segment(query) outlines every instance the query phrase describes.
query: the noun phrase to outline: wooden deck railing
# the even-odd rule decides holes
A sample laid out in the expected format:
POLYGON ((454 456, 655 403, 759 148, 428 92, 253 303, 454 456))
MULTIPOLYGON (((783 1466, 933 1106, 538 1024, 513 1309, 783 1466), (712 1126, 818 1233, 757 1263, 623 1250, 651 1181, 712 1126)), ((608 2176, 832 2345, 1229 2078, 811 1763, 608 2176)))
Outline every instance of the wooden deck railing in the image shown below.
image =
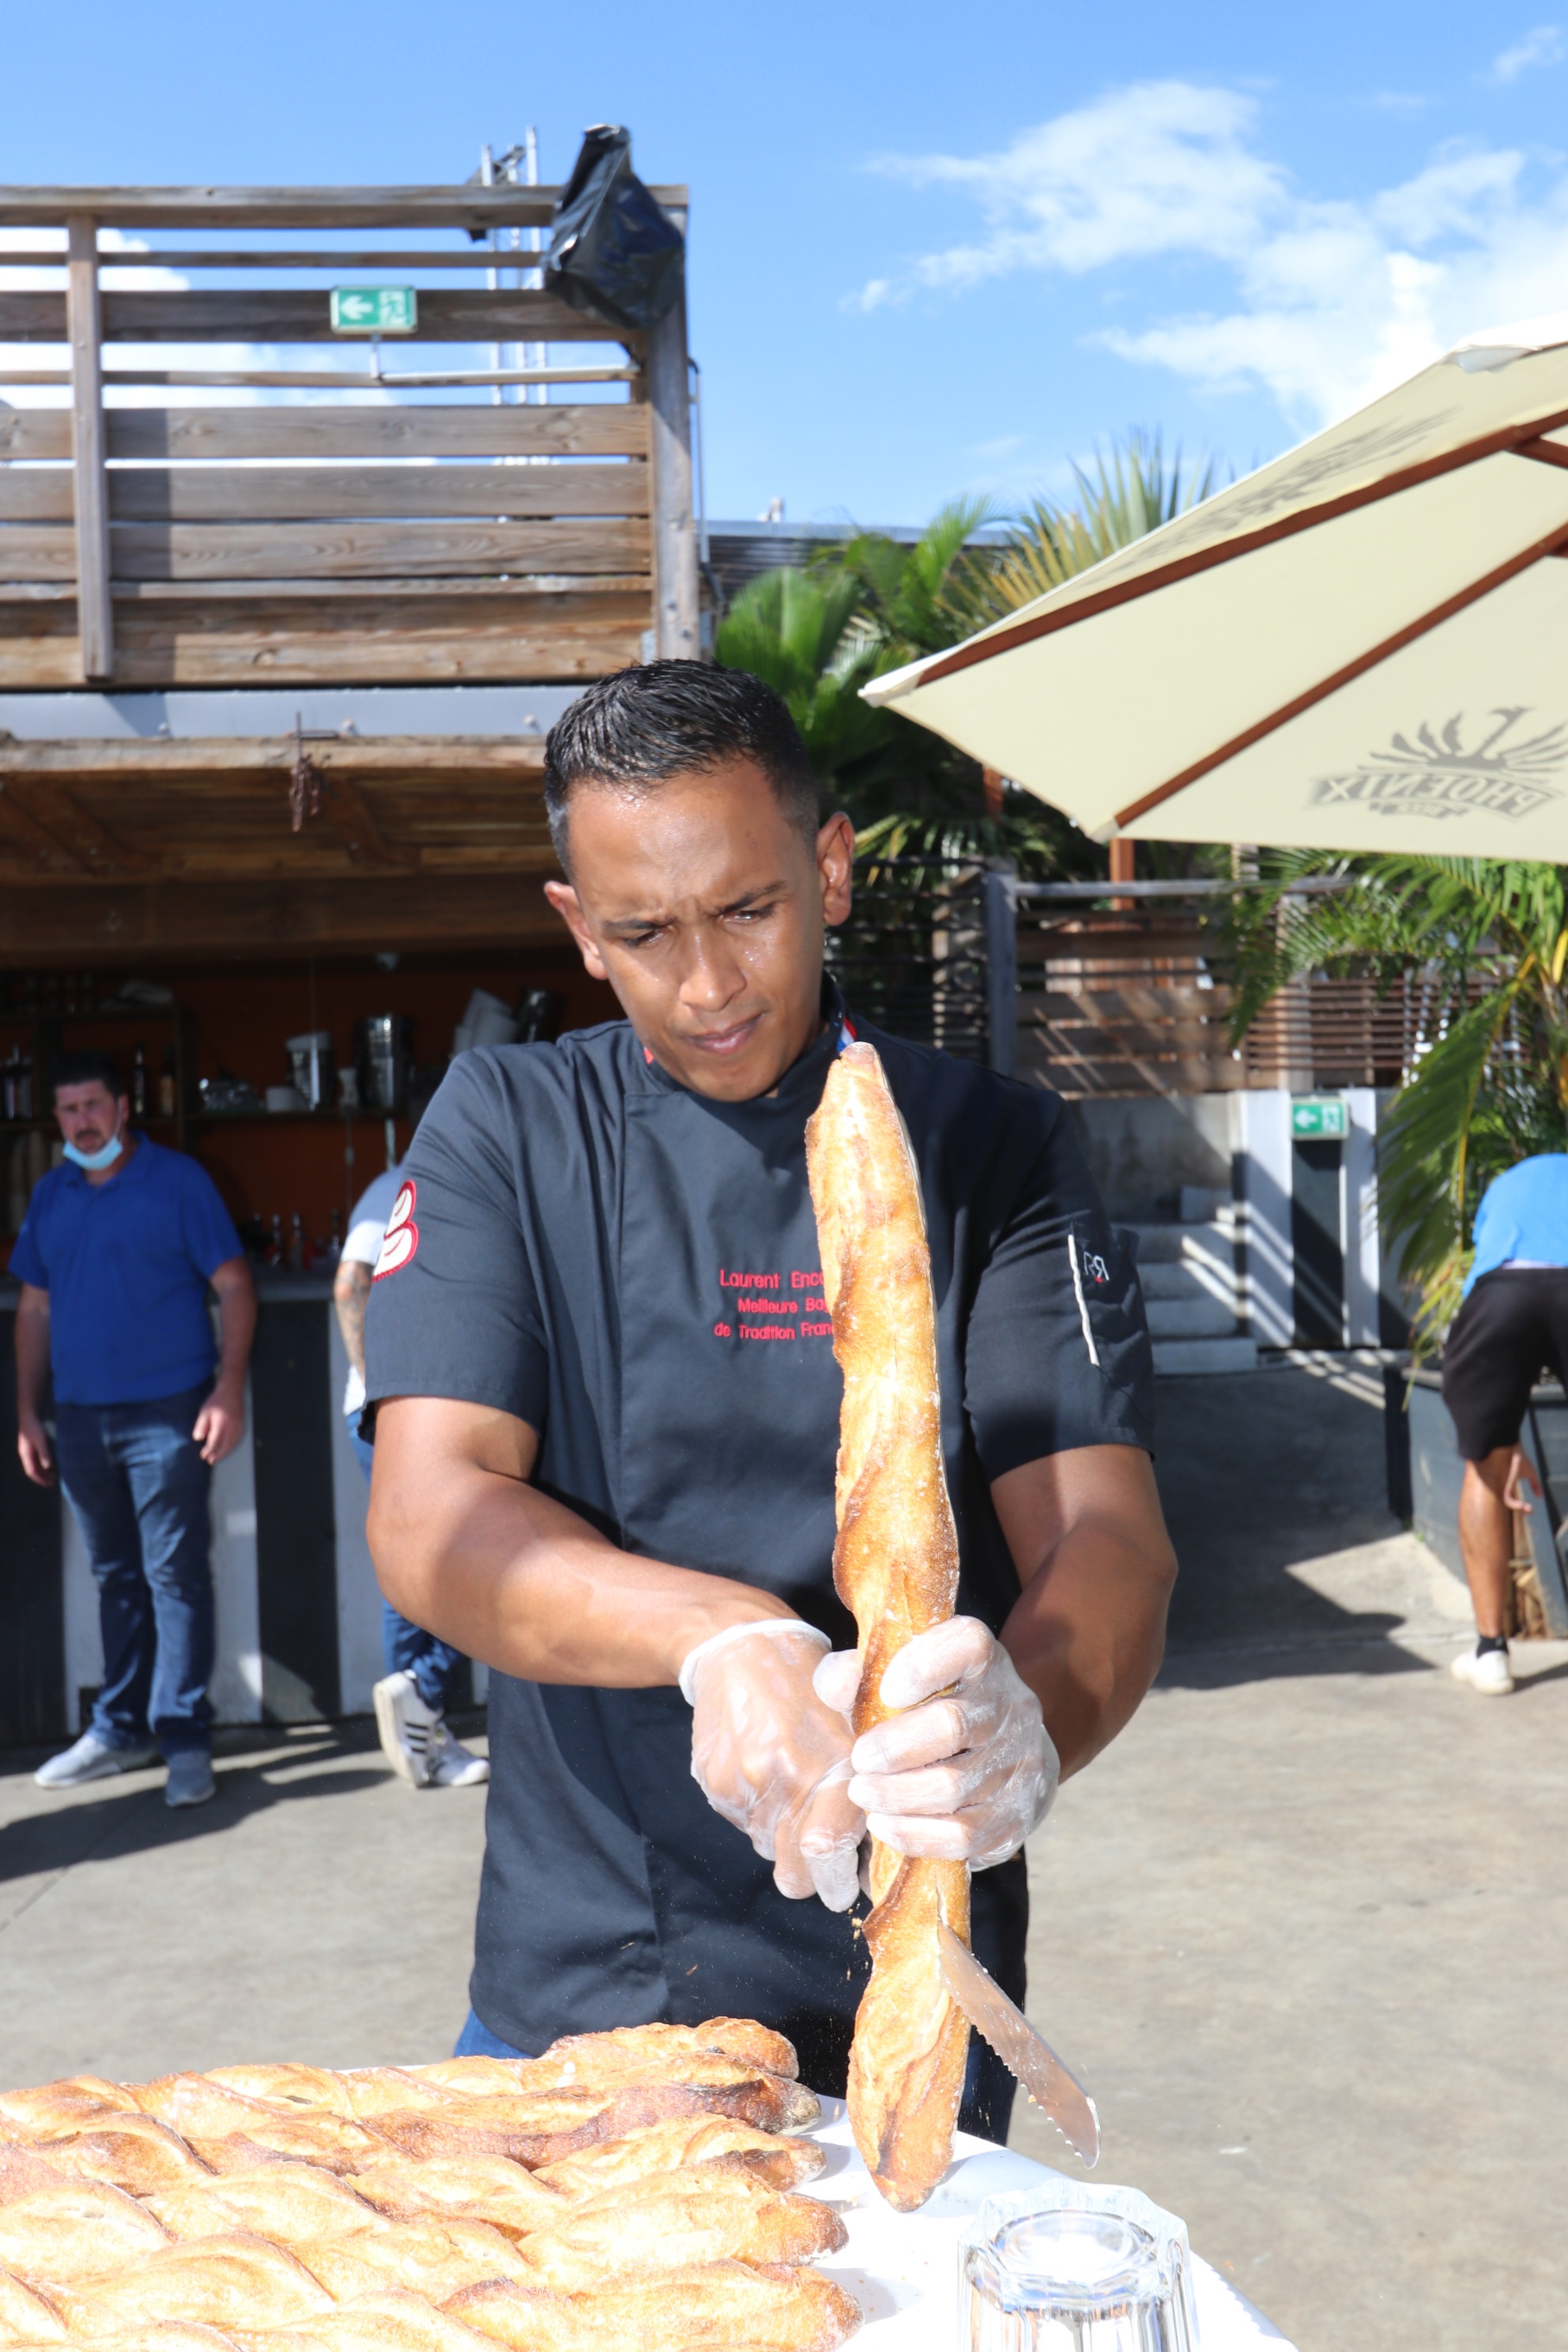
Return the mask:
MULTIPOLYGON (((37 276, 37 289, 0 292, 0 346, 56 347, 51 365, 0 367, 0 689, 583 679, 637 658, 649 636, 662 654, 699 650, 683 302, 646 336, 616 331, 541 290, 537 256, 492 240, 548 224, 556 190, 500 185, 451 189, 285 191, 0 189, 0 227, 54 231, 58 241, 4 252, 5 268, 37 276), (410 284, 418 304, 415 332, 374 345, 333 330, 331 279, 348 285, 410 284), (508 364, 507 351, 539 344, 582 351, 582 364, 508 364), (140 251, 103 242, 104 231, 178 233, 178 247, 140 251), (125 287, 125 272, 152 270, 201 282, 125 287), (70 406, 3 405, 23 391, 69 395, 70 406), (184 346, 174 369, 147 364, 149 347, 184 346), (366 238, 395 229, 395 249, 366 238)), ((653 192, 684 226, 686 190, 653 192)))

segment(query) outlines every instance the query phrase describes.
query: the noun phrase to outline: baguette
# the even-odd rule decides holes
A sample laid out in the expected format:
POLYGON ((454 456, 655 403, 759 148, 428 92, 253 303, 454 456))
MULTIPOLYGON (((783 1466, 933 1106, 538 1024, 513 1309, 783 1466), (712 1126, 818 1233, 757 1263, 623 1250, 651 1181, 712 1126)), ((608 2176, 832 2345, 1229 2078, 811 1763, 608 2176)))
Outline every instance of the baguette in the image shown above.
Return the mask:
MULTIPOLYGON (((952 1615, 958 1580, 957 1538, 943 1468, 933 1298, 918 1169, 875 1048, 855 1042, 839 1053, 807 1131, 807 1164, 836 1358, 845 1377, 836 1490, 835 1587, 856 1617, 862 1671, 852 1719, 858 1737, 889 1713, 879 1697, 883 1671, 910 1638, 952 1615)), ((934 1930, 940 1920, 968 1942, 969 1884, 967 1864, 903 1857, 873 1840, 868 1871, 873 1907, 863 1927, 873 1970, 857 2016, 848 2077, 848 2109, 856 2143, 882 2195, 900 2211, 921 2205, 949 2167, 964 2071, 969 2027, 942 1980, 934 1930)))

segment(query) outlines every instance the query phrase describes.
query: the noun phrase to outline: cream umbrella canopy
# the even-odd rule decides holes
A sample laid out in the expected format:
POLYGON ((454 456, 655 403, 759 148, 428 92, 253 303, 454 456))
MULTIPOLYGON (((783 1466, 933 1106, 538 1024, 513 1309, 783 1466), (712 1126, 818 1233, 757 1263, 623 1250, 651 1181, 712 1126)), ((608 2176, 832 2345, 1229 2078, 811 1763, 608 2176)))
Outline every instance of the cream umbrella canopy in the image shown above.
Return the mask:
POLYGON ((957 647, 877 678, 865 696, 920 722, 1070 815, 1095 837, 1258 842, 1347 851, 1410 850, 1568 863, 1568 316, 1473 339, 1370 405, 957 647))

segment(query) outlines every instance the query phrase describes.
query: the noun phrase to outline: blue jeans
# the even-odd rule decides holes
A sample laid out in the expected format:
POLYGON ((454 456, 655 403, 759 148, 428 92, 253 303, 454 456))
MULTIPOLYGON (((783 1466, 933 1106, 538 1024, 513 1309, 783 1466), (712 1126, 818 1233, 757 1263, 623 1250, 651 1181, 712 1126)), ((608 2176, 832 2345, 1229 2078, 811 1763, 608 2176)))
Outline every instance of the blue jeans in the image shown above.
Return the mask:
POLYGON ((520 2051, 493 2033, 470 2009, 454 2049, 454 2056, 480 2056, 500 2058, 528 2057, 534 2054, 520 2051))
POLYGON ((190 1433, 207 1391, 205 1385, 174 1397, 119 1405, 57 1405, 57 1442, 62 1486, 79 1527, 99 1591, 104 1660, 103 1682, 94 1708, 92 1728, 111 1747, 137 1746, 152 1733, 164 1755, 210 1748, 211 1711, 205 1693, 214 1660, 214 1597, 210 1566, 209 1472, 190 1433))
MULTIPOLYGON (((383 1645, 387 1672, 411 1671, 420 1698, 432 1711, 445 1715, 464 1654, 408 1621, 387 1601, 383 1601, 383 1645)), ((373 1448, 359 1435, 357 1428, 351 1423, 349 1436, 368 1484, 373 1467, 373 1448)), ((460 2054, 499 2054, 493 2053, 460 2054)))

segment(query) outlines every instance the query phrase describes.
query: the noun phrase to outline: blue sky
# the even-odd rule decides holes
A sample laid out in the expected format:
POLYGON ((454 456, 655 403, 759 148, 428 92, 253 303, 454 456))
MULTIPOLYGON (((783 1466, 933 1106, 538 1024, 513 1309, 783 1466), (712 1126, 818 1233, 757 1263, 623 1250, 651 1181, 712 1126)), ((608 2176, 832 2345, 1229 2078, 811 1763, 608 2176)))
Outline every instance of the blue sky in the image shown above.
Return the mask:
POLYGON ((916 523, 960 491, 1007 502, 1064 487, 1068 461, 1134 423, 1244 471, 1481 326, 1568 308, 1568 18, 1437 5, 1095 9, 800 0, 785 10, 584 0, 552 8, 478 0, 444 11, 397 0, 275 0, 246 11, 178 0, 80 0, 74 9, 15 8, 8 18, 0 175, 5 181, 437 181, 466 177, 485 138, 502 146, 538 124, 543 177, 563 176, 587 121, 627 121, 643 176, 692 184, 691 336, 706 381, 710 512, 749 517, 780 496, 790 516, 916 523))

